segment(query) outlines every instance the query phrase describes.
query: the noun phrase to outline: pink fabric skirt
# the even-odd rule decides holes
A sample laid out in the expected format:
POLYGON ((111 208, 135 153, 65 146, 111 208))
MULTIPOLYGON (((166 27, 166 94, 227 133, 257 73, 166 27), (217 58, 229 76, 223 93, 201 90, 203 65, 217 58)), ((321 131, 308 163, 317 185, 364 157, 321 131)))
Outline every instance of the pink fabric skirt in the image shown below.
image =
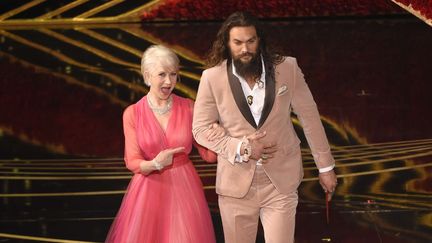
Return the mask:
POLYGON ((215 242, 214 232, 210 214, 206 200, 203 191, 202 184, 192 164, 188 158, 179 160, 175 161, 171 167, 149 175, 135 174, 132 179, 123 200, 120 208, 107 237, 106 242, 115 243, 211 243, 215 242))

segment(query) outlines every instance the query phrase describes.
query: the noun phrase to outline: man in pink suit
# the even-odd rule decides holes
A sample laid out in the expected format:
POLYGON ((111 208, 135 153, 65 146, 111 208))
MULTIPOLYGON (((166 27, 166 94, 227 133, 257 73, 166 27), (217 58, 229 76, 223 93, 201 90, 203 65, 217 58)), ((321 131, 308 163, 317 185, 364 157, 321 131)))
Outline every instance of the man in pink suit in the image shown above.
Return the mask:
POLYGON ((256 18, 244 12, 236 12, 227 18, 220 29, 207 61, 209 68, 204 71, 201 78, 195 105, 193 120, 193 134, 197 142, 218 153, 216 187, 226 243, 244 243, 255 242, 259 217, 263 225, 266 242, 279 243, 294 242, 295 213, 298 200, 297 189, 303 177, 300 142, 295 132, 291 119, 291 112, 296 113, 302 125, 316 164, 320 172, 319 177, 321 186, 326 193, 333 193, 338 182, 333 169, 335 165, 316 105, 295 58, 282 56, 267 47, 265 38, 256 18), (226 136, 211 141, 207 140, 205 134, 214 122, 218 122, 226 131, 226 136))

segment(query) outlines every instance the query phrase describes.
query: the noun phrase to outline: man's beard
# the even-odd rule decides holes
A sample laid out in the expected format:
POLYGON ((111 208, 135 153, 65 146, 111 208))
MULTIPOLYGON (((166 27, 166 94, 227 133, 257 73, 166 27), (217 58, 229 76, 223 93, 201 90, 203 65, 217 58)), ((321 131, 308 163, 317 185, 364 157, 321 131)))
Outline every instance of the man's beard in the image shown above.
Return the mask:
POLYGON ((260 54, 256 53, 255 54, 251 53, 245 53, 237 57, 233 58, 233 62, 236 69, 236 71, 241 77, 246 78, 251 78, 255 80, 259 78, 260 78, 262 71, 262 65, 261 61, 260 54), (252 57, 249 62, 245 63, 241 61, 241 57, 243 57, 244 56, 250 56, 252 57))

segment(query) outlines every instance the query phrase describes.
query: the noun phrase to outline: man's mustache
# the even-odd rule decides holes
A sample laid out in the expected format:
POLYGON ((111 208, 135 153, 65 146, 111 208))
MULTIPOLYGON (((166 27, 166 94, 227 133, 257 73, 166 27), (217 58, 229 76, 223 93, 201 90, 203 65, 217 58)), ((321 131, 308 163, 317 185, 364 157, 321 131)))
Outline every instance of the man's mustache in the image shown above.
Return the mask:
POLYGON ((242 54, 238 57, 240 58, 248 56, 253 57, 253 54, 248 52, 242 54))

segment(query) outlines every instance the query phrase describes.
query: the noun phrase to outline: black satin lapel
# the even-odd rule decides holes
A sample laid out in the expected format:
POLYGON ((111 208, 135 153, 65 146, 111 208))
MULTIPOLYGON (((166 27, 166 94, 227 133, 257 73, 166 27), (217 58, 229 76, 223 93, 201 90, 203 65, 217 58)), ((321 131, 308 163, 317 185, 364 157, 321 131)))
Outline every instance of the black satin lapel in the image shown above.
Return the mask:
POLYGON ((267 118, 273 106, 275 98, 275 84, 274 71, 275 70, 266 68, 266 87, 264 105, 263 109, 259 123, 258 128, 262 126, 267 118))
POLYGON ((255 128, 257 128, 255 121, 248 105, 245 98, 244 97, 244 93, 243 91, 239 80, 232 72, 231 62, 227 62, 227 70, 229 82, 235 101, 240 111, 246 120, 255 128))

